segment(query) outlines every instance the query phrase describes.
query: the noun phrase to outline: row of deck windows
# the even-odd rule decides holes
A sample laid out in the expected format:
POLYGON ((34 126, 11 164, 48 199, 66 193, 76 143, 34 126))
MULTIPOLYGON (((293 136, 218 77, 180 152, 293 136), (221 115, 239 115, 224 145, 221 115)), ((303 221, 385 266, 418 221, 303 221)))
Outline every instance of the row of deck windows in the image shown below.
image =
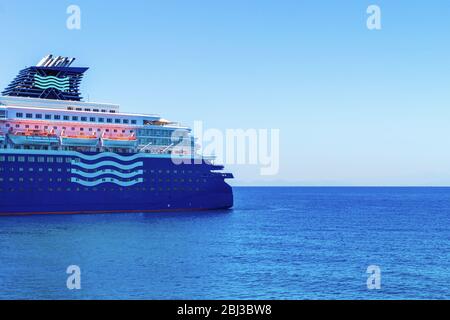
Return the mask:
MULTIPOLYGON (((71 163, 72 161, 79 162, 79 158, 65 157, 67 158, 59 157, 54 157, 32 156, 0 156, 0 162, 29 162, 33 163, 36 162, 41 163, 45 162, 50 163, 56 162, 57 163, 71 163)), ((192 173, 199 174, 203 171, 195 170, 170 170, 168 169, 164 170, 160 169, 158 170, 151 169, 149 173, 156 173, 163 174, 161 173, 172 174, 170 173, 177 174, 179 173, 184 174, 194 174, 192 173)), ((0 167, 0 171, 1 169, 4 167, 0 167)), ((99 170, 95 170, 96 173, 99 170)), ((133 171, 128 171, 131 172, 133 171)))
MULTIPOLYGON (((28 125, 22 125, 16 124, 15 127, 17 129, 26 128, 24 129, 29 129, 32 127, 35 129, 41 129, 41 127, 42 126, 36 125, 32 126, 28 125)), ((73 127, 69 128, 65 127, 61 127, 62 130, 70 129, 73 131, 77 130, 81 131, 85 131, 86 128, 77 128, 73 127)), ((57 126, 52 127, 46 126, 42 127, 44 130, 48 130, 50 128, 54 128, 52 129, 57 130, 60 128, 57 126)), ((115 129, 111 130, 109 129, 105 129, 106 132, 112 132, 116 133, 120 131, 120 130, 115 129)), ((92 128, 87 128, 87 131, 91 132, 95 130, 92 128)), ((97 132, 101 132, 103 130, 98 128, 99 129, 96 129, 97 132)), ((122 133, 126 133, 128 130, 121 130, 122 133)), ((129 129, 129 133, 133 133, 134 131, 135 130, 130 130, 129 129)), ((11 124, 6 124, 6 127, 9 128, 11 124)))
MULTIPOLYGON (((105 109, 92 109, 92 110, 89 108, 85 108, 84 111, 89 112, 93 111, 94 112, 100 112, 104 113, 109 112, 105 109)), ((75 108, 76 111, 83 111, 83 108, 75 108)), ((74 108, 72 107, 67 107, 67 110, 74 110, 74 108)), ((116 113, 116 111, 114 110, 109 110, 110 113, 116 113)))
POLYGON ((62 192, 64 191, 69 192, 75 191, 78 192, 82 191, 86 192, 90 192, 94 191, 95 192, 99 191, 108 192, 120 192, 133 190, 136 191, 143 191, 160 192, 183 191, 194 191, 198 192, 204 189, 197 187, 174 187, 170 188, 170 187, 165 188, 161 187, 157 188, 151 187, 152 188, 142 187, 135 187, 131 188, 126 188, 128 189, 122 188, 9 188, 5 189, 0 187, 0 192, 37 192, 35 191, 42 192, 51 192, 55 191, 62 192))
POLYGON ((72 159, 73 158, 67 157, 66 158, 60 157, 49 157, 37 156, 39 157, 31 156, 26 157, 24 156, 0 156, 0 162, 17 162, 29 162, 33 163, 36 162, 42 163, 44 162, 51 163, 55 162, 57 163, 61 163, 65 162, 67 163, 71 163, 72 159))
POLYGON ((169 130, 151 129, 140 129, 139 128, 138 133, 140 136, 148 136, 167 137, 171 137, 171 136, 174 131, 173 130, 169 130))
MULTIPOLYGON (((0 182, 9 181, 9 182, 13 182, 17 180, 19 182, 25 182, 25 180, 32 182, 36 181, 40 182, 44 182, 44 178, 40 178, 34 179, 36 178, 31 177, 27 179, 22 177, 18 178, 15 178, 11 177, 6 179, 2 177, 0 177, 0 182)), ((163 182, 178 182, 182 183, 187 182, 193 183, 194 179, 172 179, 174 180, 168 179, 158 179, 158 182, 162 183, 163 182)), ((71 182, 71 178, 64 179, 62 178, 47 178, 49 179, 45 179, 46 181, 51 182, 63 182, 63 180, 68 181, 66 182, 71 182)), ((198 183, 202 182, 206 183, 208 179, 202 178, 204 179, 195 179, 195 182, 198 183)), ((108 178, 104 178, 103 177, 102 182, 109 182, 108 178)), ((126 181, 137 181, 137 179, 126 179, 126 181)), ((152 178, 148 180, 155 183, 156 179, 152 178)), ((146 179, 144 179, 144 182, 149 181, 146 179)), ((90 179, 91 180, 97 180, 95 179, 90 179)))
POLYGON ((87 122, 109 123, 122 124, 129 124, 136 125, 138 120, 132 119, 108 118, 99 117, 73 116, 64 115, 64 116, 59 115, 41 114, 36 114, 28 113, 24 114, 20 112, 16 112, 16 118, 36 119, 41 120, 41 119, 50 120, 76 121, 87 122))

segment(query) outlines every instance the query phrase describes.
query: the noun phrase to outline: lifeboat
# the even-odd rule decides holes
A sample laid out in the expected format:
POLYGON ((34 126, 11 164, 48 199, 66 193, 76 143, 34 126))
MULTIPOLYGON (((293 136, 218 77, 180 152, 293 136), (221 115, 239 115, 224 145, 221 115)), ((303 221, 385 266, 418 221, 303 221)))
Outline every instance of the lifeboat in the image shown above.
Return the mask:
POLYGON ((13 131, 8 134, 9 139, 16 145, 49 145, 58 144, 59 140, 57 136, 53 130, 49 131, 37 130, 32 130, 28 129, 23 131, 13 131))
POLYGON ((129 136, 120 134, 121 135, 107 135, 104 131, 101 138, 102 146, 108 148, 135 148, 137 145, 137 139, 134 133, 130 135, 129 136))
POLYGON ((99 139, 94 132, 92 135, 87 135, 81 134, 75 135, 65 134, 67 133, 63 130, 60 137, 61 145, 66 146, 81 146, 94 147, 98 145, 99 139))

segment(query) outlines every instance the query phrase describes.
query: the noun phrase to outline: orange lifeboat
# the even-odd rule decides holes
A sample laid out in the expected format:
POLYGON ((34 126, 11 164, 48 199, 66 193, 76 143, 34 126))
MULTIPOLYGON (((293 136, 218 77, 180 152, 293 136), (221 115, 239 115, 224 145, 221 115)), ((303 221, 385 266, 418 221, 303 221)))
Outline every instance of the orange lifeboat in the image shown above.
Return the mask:
POLYGON ((130 135, 116 134, 118 135, 107 135, 106 132, 103 132, 101 140, 102 144, 103 147, 112 148, 135 148, 137 145, 137 139, 134 133, 130 135))
POLYGON ((92 135, 78 134, 68 134, 67 135, 65 131, 62 131, 60 138, 61 142, 61 145, 66 146, 88 146, 94 147, 98 145, 99 139, 94 132, 92 135))
POLYGON ((47 145, 58 144, 59 140, 57 136, 52 129, 51 131, 27 129, 22 131, 12 131, 7 135, 13 143, 17 145, 47 145))

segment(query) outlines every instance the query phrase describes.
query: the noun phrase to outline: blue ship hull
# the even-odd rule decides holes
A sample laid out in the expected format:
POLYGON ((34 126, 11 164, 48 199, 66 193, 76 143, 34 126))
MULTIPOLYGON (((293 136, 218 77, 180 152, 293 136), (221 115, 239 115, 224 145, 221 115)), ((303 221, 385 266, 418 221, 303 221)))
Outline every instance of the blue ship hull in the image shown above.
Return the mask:
POLYGON ((1 150, 0 155, 0 215, 53 214, 172 211, 224 209, 234 206, 232 189, 224 180, 228 178, 233 178, 231 174, 216 172, 224 168, 200 159, 199 164, 175 164, 170 157, 145 154, 84 153, 59 151, 1 150))

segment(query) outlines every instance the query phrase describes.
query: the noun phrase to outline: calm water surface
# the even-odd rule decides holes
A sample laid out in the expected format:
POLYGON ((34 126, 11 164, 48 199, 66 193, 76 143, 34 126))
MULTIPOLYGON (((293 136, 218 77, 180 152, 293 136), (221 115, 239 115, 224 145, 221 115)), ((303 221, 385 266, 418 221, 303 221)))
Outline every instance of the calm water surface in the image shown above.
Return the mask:
POLYGON ((433 299, 450 298, 450 188, 235 188, 235 209, 228 211, 177 213, 10 217, 0 217, 0 299, 20 298, 31 299, 307 299, 433 299), (79 265, 82 271, 80 291, 69 291, 66 287, 66 268, 70 265, 79 265), (368 290, 366 268, 374 264, 380 266, 382 273, 382 290, 368 290))

